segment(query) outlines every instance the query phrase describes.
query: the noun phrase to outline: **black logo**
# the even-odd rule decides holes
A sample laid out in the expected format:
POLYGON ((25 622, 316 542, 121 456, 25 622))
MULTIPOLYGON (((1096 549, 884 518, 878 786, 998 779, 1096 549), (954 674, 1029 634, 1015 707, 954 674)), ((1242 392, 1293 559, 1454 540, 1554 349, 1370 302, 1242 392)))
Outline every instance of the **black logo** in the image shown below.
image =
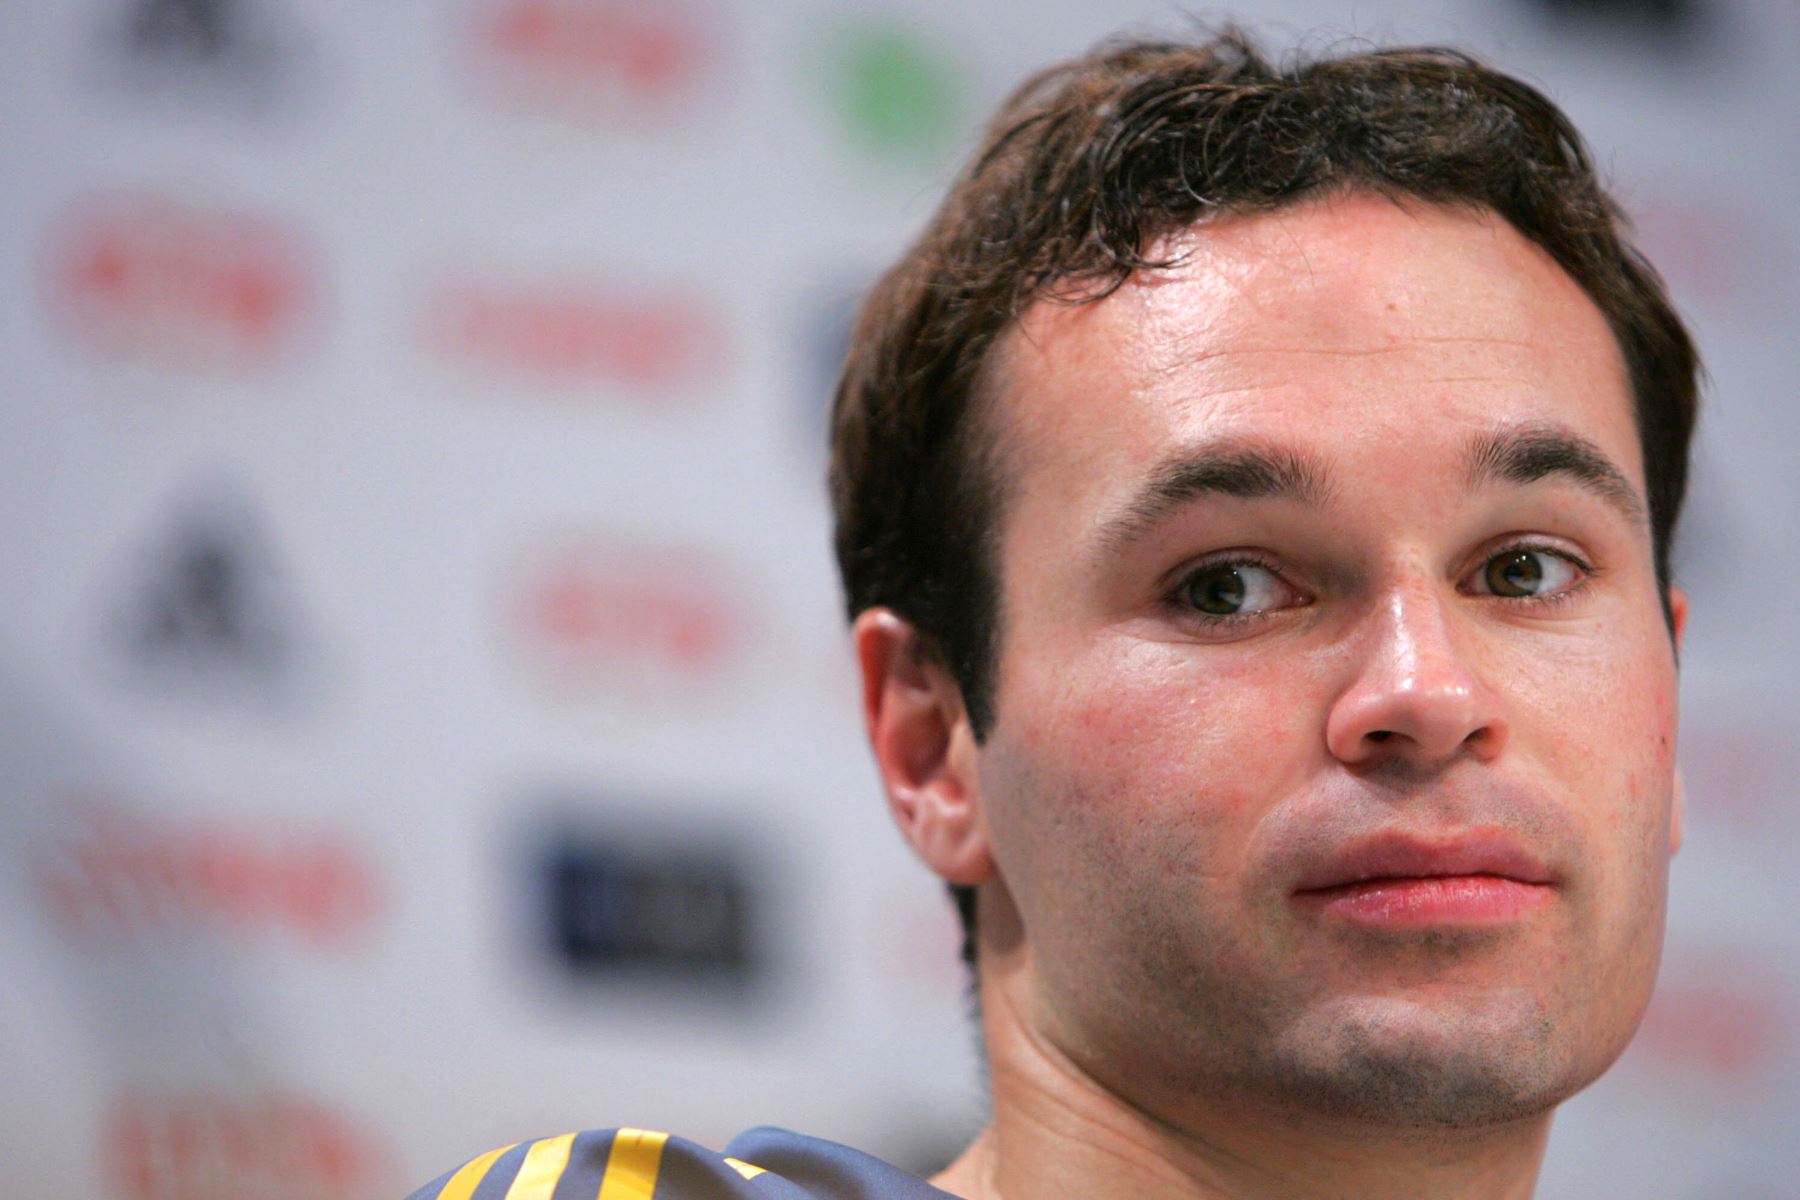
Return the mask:
POLYGON ((144 0, 129 15, 126 32, 135 49, 165 55, 172 53, 186 56, 198 61, 215 59, 231 52, 237 36, 235 32, 238 9, 231 0, 144 0))
POLYGON ((103 29, 104 58, 116 70, 116 83, 136 96, 164 99, 183 106, 263 117, 285 107, 294 97, 306 47, 297 30, 277 22, 274 12, 261 0, 129 0, 103 29))
POLYGON ((231 490, 214 487, 180 507, 170 526, 141 553, 113 611, 111 639, 131 680, 156 692, 235 705, 249 699, 264 707, 288 707, 301 698, 302 684, 312 673, 285 582, 247 504, 231 490))
POLYGON ((562 825, 540 843, 535 861, 542 933, 552 960, 575 982, 642 985, 660 994, 677 993, 704 1000, 743 999, 764 970, 758 942, 759 909, 752 868, 734 841, 632 832, 622 823, 597 827, 562 825))
POLYGON ((1711 31, 1710 6, 1706 0, 1530 0, 1530 5, 1566 32, 1604 37, 1623 36, 1656 45, 1667 52, 1684 53, 1692 49, 1696 39, 1711 31))

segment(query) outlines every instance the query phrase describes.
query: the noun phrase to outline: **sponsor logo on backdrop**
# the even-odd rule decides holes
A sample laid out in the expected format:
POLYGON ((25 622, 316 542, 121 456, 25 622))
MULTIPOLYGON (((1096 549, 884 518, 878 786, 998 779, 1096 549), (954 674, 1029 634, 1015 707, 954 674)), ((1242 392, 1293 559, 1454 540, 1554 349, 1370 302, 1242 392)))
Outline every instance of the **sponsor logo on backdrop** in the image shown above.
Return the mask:
POLYGON ((506 102, 578 117, 630 123, 660 119, 685 108, 721 70, 720 14, 713 6, 675 0, 650 5, 624 0, 494 0, 477 8, 468 26, 468 51, 476 80, 506 102))
POLYGON ((1763 954, 1719 948, 1691 955, 1674 955, 1666 962, 1633 1048, 1633 1056, 1690 1081, 1708 1081, 1731 1086, 1760 1083, 1788 1062, 1797 1013, 1791 986, 1763 964, 1763 954))
POLYGON ((187 941, 202 936, 332 949, 355 945, 375 925, 383 905, 374 867, 354 839, 334 831, 292 826, 266 816, 173 817, 133 811, 107 796, 83 796, 69 802, 61 827, 33 852, 29 870, 35 893, 57 930, 74 944, 96 947, 187 941))
POLYGON ((1800 272, 1800 255, 1793 238, 1776 232, 1796 228, 1791 205, 1769 196, 1751 200, 1722 192, 1717 179, 1663 179, 1631 196, 1635 228, 1646 256, 1665 277, 1678 308, 1700 307, 1762 312, 1767 305, 1780 304, 1800 292, 1793 281, 1800 272))
POLYGON ((304 635, 292 589, 248 501, 236 487, 217 479, 207 481, 178 503, 162 528, 136 546, 130 562, 108 590, 105 636, 119 675, 130 685, 158 696, 240 711, 246 703, 263 710, 291 708, 306 701, 317 680, 316 650, 304 635))
POLYGON ((607 818, 552 822, 533 854, 531 887, 542 944, 559 974, 577 983, 640 984, 661 993, 682 992, 708 1000, 741 999, 762 975, 759 896, 746 842, 705 824, 685 832, 668 823, 661 806, 643 810, 644 820, 631 822, 630 810, 599 796, 584 798, 583 809, 608 813, 607 818))
POLYGON ((951 993, 968 983, 968 970, 961 960, 962 930, 953 905, 941 888, 933 887, 927 895, 919 895, 919 889, 909 887, 903 892, 893 891, 879 908, 879 922, 869 931, 865 944, 874 948, 881 972, 896 983, 937 994, 951 993))
POLYGON ((1649 41, 1670 52, 1684 52, 1692 49, 1692 36, 1707 24, 1711 5, 1705 0, 1524 0, 1525 6, 1565 31, 1587 32, 1598 38, 1614 39, 1623 34, 1649 41))
POLYGON ((52 316, 87 349, 100 356, 144 358, 189 367, 253 370, 271 367, 290 355, 316 304, 314 255, 296 231, 273 217, 145 195, 117 196, 80 202, 48 236, 44 270, 46 297, 52 316))
POLYGON ((704 700, 726 676, 738 669, 749 647, 754 599, 743 572, 720 555, 699 548, 638 543, 605 532, 550 537, 512 562, 503 601, 504 640, 534 688, 554 699, 575 701, 604 697, 630 702, 659 699, 682 703, 704 700))
POLYGON ((830 90, 827 95, 842 135, 865 151, 883 157, 932 160, 949 149, 959 131, 963 106, 960 73, 952 57, 928 29, 884 22, 845 30, 837 36, 826 72, 830 90))
POLYGON ((113 1103, 101 1127, 101 1158, 114 1194, 124 1200, 366 1200, 399 1193, 388 1151, 372 1135, 370 1122, 313 1098, 293 1094, 186 1091, 126 1093, 113 1103))
POLYGON ((101 33, 101 63, 106 74, 103 81, 139 100, 165 101, 189 110, 264 118, 285 109, 294 100, 304 74, 307 43, 286 19, 291 11, 260 0, 133 0, 113 5, 101 33))
POLYGON ((1782 830, 1800 830, 1793 804, 1793 782, 1800 777, 1800 748, 1796 748, 1790 728, 1759 724, 1751 718, 1736 719, 1701 708, 1692 719, 1684 721, 1680 745, 1680 763, 1688 786, 1690 822, 1700 813, 1708 822, 1716 818, 1744 837, 1765 838, 1782 830))
POLYGON ((552 389, 573 390, 583 398, 622 394, 661 404, 696 400, 703 392, 699 386, 721 375, 725 337, 709 305, 692 293, 655 286, 610 285, 578 279, 529 280, 467 277, 441 284, 428 295, 425 308, 426 341, 443 360, 487 376, 552 389))

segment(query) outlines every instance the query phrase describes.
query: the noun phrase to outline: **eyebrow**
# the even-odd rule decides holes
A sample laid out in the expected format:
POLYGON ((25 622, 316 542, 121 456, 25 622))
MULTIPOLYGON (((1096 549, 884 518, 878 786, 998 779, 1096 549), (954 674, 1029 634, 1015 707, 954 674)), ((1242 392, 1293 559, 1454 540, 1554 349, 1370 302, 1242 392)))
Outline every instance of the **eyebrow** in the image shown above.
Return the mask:
MULTIPOLYGON (((1165 460, 1153 470, 1149 480, 1129 502, 1100 528, 1099 545, 1102 554, 1115 554, 1196 499, 1212 494, 1247 500, 1286 499, 1314 508, 1322 506, 1332 492, 1329 473, 1319 461, 1293 448, 1239 439, 1225 439, 1165 460)), ((1620 469, 1595 443, 1566 429, 1549 425, 1531 425, 1476 437, 1468 444, 1464 456, 1464 485, 1470 490, 1498 482, 1526 485, 1553 476, 1564 475, 1611 506, 1632 525, 1647 523, 1645 503, 1620 469)))
POLYGON ((1117 552, 1194 500, 1207 495, 1221 495, 1239 499, 1291 499, 1309 507, 1320 507, 1329 492, 1328 474, 1318 461, 1291 449, 1230 438, 1161 462, 1153 471, 1149 480, 1120 512, 1106 521, 1099 536, 1103 551, 1117 552))
POLYGON ((1527 484, 1553 476, 1565 476, 1616 509, 1631 525, 1646 524, 1646 505, 1624 474, 1595 443, 1566 429, 1545 425, 1532 425, 1474 438, 1465 451, 1465 481, 1470 490, 1494 482, 1527 484))

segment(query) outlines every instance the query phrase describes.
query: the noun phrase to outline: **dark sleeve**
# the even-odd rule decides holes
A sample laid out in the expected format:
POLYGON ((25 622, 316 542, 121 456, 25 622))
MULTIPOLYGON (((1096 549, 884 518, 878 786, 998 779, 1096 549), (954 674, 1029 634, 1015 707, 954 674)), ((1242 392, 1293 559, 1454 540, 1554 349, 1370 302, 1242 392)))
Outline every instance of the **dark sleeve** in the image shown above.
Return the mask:
POLYGON ((727 1153, 758 1164, 794 1187, 796 1196, 834 1200, 958 1200, 953 1196, 867 1153, 839 1144, 768 1126, 751 1129, 735 1138, 726 1148, 727 1153))
POLYGON ((502 1147, 467 1162, 412 1193, 407 1200, 577 1200, 812 1200, 814 1195, 756 1165, 661 1132, 630 1128, 568 1134, 502 1147))

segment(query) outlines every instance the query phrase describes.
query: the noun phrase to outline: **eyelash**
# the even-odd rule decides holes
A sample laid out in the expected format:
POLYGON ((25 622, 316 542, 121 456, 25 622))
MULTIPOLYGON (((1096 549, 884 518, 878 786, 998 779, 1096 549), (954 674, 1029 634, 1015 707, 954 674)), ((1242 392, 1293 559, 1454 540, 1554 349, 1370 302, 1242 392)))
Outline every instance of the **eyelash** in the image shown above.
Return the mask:
MULTIPOLYGON (((1281 579, 1284 586, 1300 591, 1283 576, 1280 567, 1270 558, 1254 551, 1232 553, 1197 563, 1182 571, 1165 595, 1164 604, 1185 618, 1199 621, 1213 628, 1224 628, 1267 619, 1270 613, 1207 614, 1198 610, 1185 599, 1187 590, 1195 578, 1203 573, 1221 568, 1249 566, 1265 570, 1281 579)), ((1599 569, 1580 557, 1564 549, 1529 540, 1504 543, 1488 551, 1479 561, 1477 569, 1484 568, 1496 558, 1512 553, 1534 553, 1558 558, 1574 566, 1581 577, 1568 587, 1552 594, 1517 597, 1502 596, 1489 592, 1467 593, 1534 608, 1547 609, 1571 602, 1599 573, 1599 569)), ((1311 603, 1309 599, 1292 607, 1305 607, 1311 603)))
MULTIPOLYGON (((1185 594, 1190 584, 1201 574, 1221 568, 1250 566, 1265 570, 1282 580, 1283 585, 1296 591, 1300 590, 1286 580, 1280 567, 1273 559, 1253 551, 1232 552, 1191 565, 1180 573, 1166 594, 1165 603, 1171 610, 1188 619, 1200 621, 1212 628, 1227 628, 1267 619, 1268 613, 1209 614, 1200 611, 1186 601, 1185 594)), ((1304 607, 1312 602, 1308 599, 1295 607, 1304 607)))
POLYGON ((1484 567, 1498 557, 1511 553, 1535 553, 1557 558, 1574 566, 1580 573, 1580 577, 1568 587, 1556 593, 1521 597, 1498 596, 1491 593, 1474 593, 1495 599, 1537 608, 1550 608, 1571 602, 1600 571, 1584 559, 1563 548, 1527 540, 1503 544, 1484 554, 1478 567, 1484 567))

